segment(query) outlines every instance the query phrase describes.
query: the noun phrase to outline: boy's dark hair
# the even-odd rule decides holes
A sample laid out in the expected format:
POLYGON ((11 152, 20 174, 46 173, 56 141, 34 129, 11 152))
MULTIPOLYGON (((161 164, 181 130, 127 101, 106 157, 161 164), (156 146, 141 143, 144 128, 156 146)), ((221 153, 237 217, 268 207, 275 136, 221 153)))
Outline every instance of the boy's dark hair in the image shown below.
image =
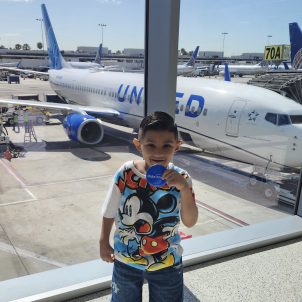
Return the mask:
POLYGON ((164 112, 158 111, 151 113, 144 118, 141 123, 139 129, 138 138, 141 139, 145 136, 146 132, 150 130, 161 131, 166 131, 173 132, 174 134, 175 140, 178 141, 178 135, 177 126, 172 117, 168 114, 164 112))

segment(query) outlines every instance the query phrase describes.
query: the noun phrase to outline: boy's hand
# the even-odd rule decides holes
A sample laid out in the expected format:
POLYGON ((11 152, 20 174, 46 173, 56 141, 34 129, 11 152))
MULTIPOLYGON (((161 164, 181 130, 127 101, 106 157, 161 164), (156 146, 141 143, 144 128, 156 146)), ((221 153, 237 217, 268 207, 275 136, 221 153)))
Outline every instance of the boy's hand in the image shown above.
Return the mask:
POLYGON ((109 242, 106 243, 102 241, 100 241, 100 256, 102 260, 108 263, 113 263, 115 259, 114 255, 114 251, 112 247, 110 246, 109 242))
POLYGON ((180 173, 175 170, 171 169, 169 169, 164 172, 162 176, 162 179, 166 179, 167 185, 171 187, 171 186, 175 186, 179 191, 181 191, 185 189, 189 189, 189 186, 187 182, 180 173))

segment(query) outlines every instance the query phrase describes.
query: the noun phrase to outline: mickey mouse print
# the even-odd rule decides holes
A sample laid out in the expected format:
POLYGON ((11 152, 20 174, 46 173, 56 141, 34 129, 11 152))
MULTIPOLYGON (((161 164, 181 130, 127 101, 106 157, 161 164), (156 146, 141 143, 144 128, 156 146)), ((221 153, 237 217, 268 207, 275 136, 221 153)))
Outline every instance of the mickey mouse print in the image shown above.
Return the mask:
MULTIPOLYGON (((103 216, 110 218, 115 217, 116 230, 114 237, 114 247, 115 259, 122 262, 139 269, 152 271, 172 266, 180 260, 183 250, 180 244, 181 239, 178 230, 180 222, 181 197, 180 192, 176 188, 165 185, 161 187, 154 187, 148 183, 144 175, 137 171, 132 161, 122 166, 116 174, 110 188, 112 191, 107 198, 103 207, 103 216)), ((187 172, 171 164, 166 168, 178 170, 188 182, 194 198, 192 186, 192 181, 187 172)))

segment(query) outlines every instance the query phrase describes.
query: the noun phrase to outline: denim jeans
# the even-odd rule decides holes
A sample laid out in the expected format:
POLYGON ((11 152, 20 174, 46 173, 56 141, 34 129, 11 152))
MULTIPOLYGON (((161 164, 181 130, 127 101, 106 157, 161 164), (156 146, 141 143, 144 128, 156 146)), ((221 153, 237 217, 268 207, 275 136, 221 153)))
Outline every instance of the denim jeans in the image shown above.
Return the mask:
POLYGON ((142 289, 144 277, 147 279, 149 286, 149 302, 183 302, 183 269, 182 260, 181 260, 173 266, 155 271, 145 271, 134 268, 115 259, 111 286, 112 296, 111 302, 142 302, 142 289))

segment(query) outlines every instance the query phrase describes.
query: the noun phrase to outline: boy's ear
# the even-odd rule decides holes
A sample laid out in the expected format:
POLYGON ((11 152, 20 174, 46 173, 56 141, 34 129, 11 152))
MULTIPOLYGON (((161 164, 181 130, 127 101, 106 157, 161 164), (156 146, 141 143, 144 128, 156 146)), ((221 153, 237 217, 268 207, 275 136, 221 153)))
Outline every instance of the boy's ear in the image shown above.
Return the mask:
POLYGON ((134 138, 133 141, 134 144, 137 149, 141 154, 142 152, 140 143, 138 139, 134 138))
POLYGON ((174 154, 179 150, 181 145, 183 144, 183 140, 182 140, 178 141, 178 142, 175 149, 174 154))

